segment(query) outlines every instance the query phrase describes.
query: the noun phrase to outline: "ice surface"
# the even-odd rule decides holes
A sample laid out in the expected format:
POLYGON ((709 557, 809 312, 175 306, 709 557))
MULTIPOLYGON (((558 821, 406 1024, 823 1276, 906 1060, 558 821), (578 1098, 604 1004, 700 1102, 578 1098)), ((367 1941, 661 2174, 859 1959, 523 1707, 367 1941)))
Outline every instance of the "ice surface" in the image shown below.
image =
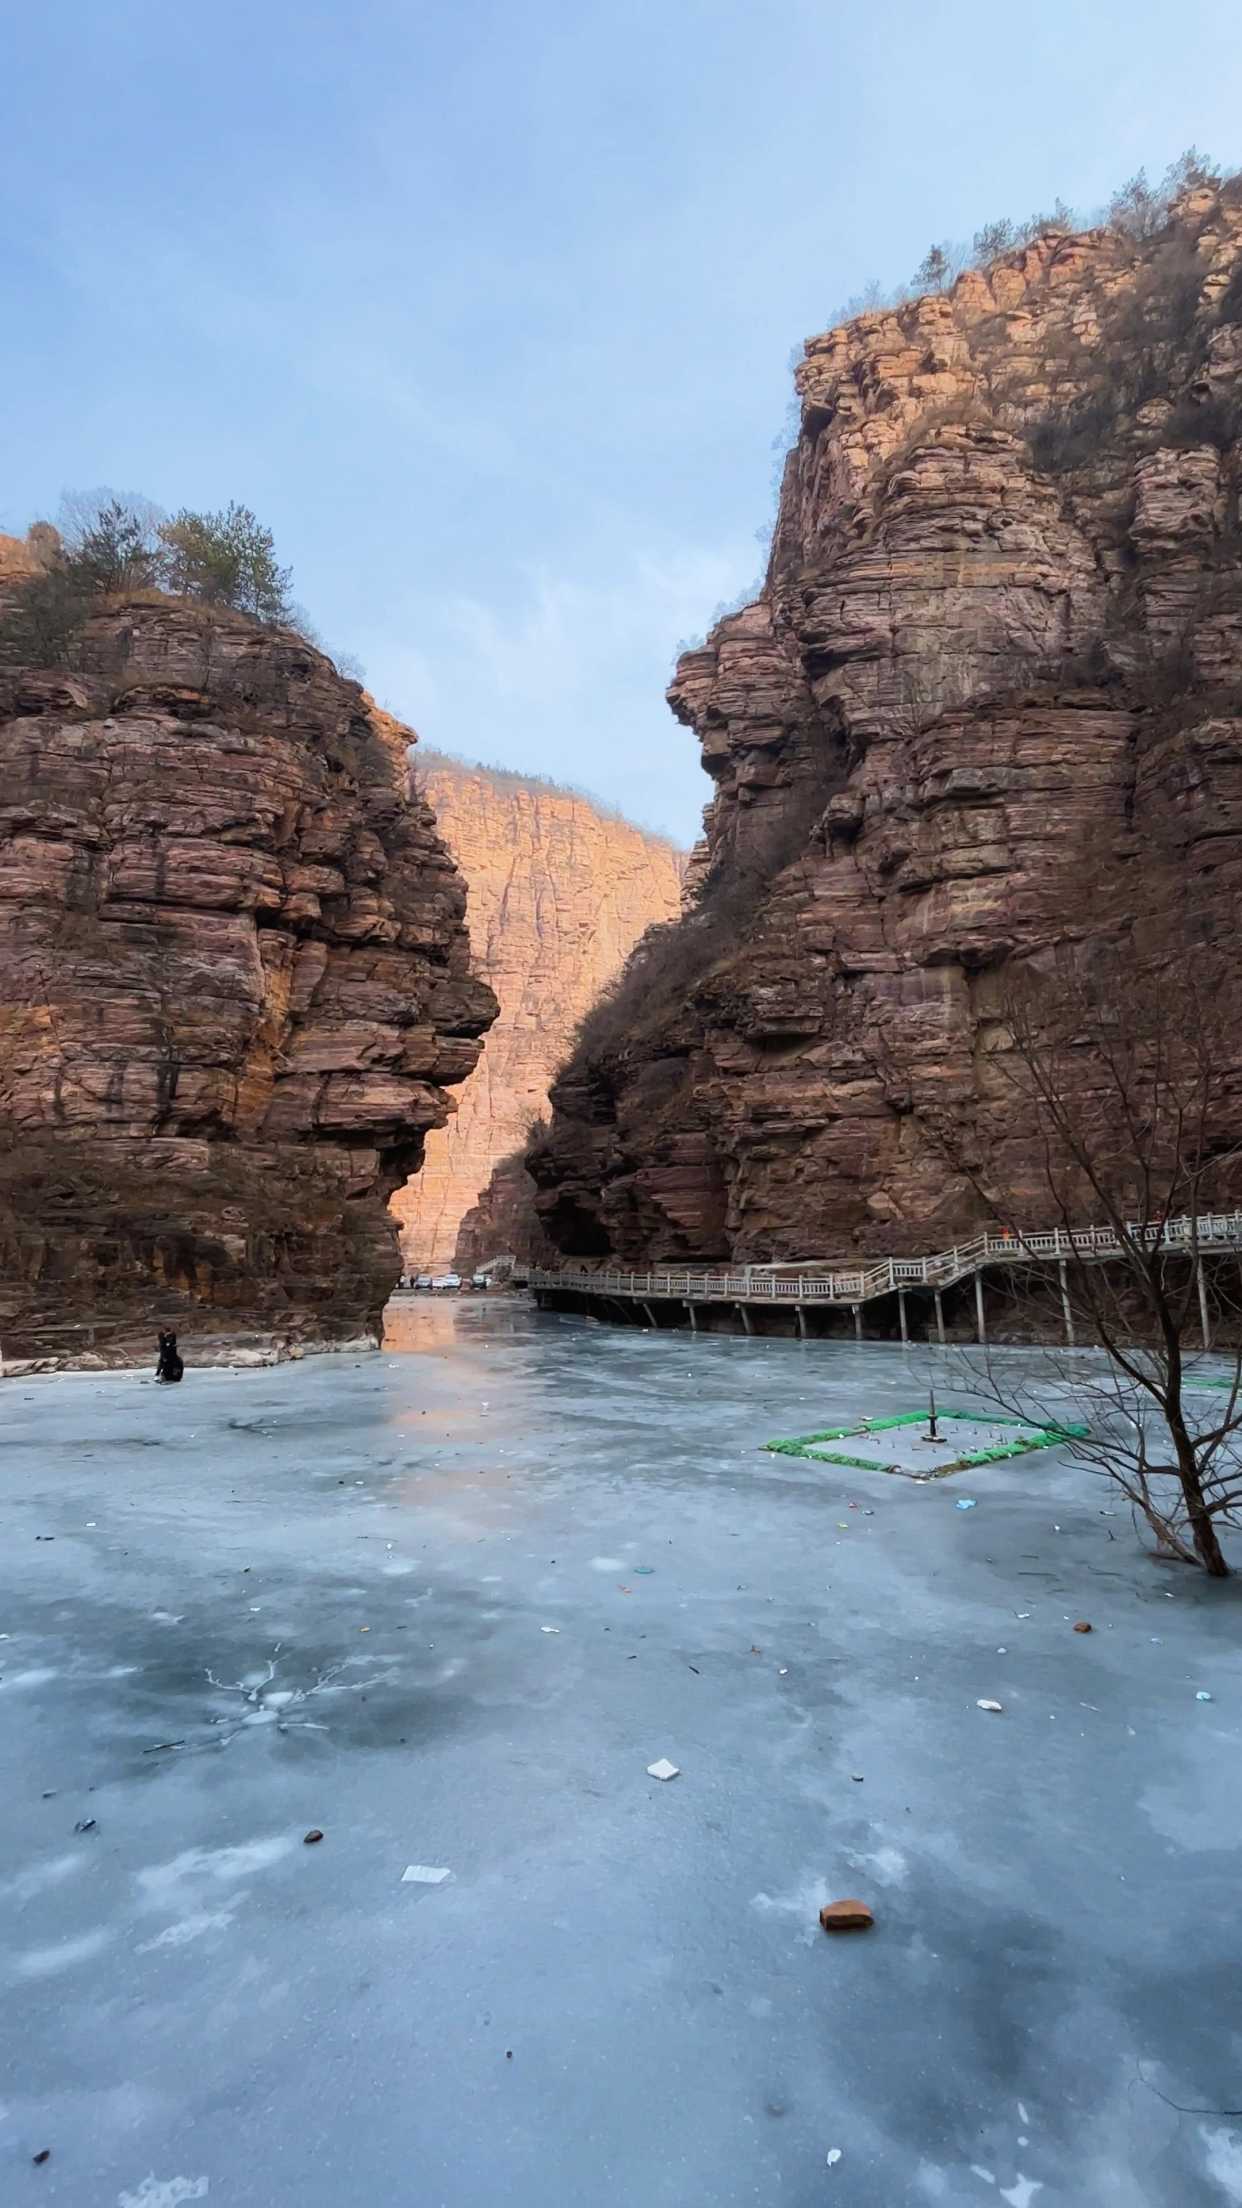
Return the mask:
POLYGON ((1006 2198, 1059 2208, 1099 2199, 1169 2208, 1228 2199, 1233 2133, 1165 2106, 1235 2107, 1234 2023, 1242 1937, 1232 1896, 1241 1810, 1239 1591, 1153 1565, 1101 1485, 1052 1449, 971 1474, 982 1508, 959 1515, 954 1483, 925 1485, 764 1452, 766 1440, 952 1394, 933 1350, 630 1333, 487 1301, 397 1310, 388 1354, 241 1372, 194 1372, 168 1392, 124 1374, 7 1381, 0 1391, 0 1679, 1 2200, 96 2208, 202 2199, 236 2208, 809 2208, 1006 2198), (818 1906, 856 1892, 877 1915, 866 1942, 826 1942, 818 1906), (410 1862, 453 1872, 434 1889, 402 1881, 410 1862), (675 1786, 647 1778, 654 1753, 682 1766, 675 1786), (996 1697, 1005 1723, 983 1725, 976 1702, 996 1697))

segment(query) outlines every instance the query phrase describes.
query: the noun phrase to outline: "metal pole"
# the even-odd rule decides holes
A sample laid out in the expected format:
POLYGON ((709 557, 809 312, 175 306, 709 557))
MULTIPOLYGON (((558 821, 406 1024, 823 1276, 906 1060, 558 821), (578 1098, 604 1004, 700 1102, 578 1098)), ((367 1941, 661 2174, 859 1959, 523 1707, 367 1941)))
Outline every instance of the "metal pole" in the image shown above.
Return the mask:
POLYGON ((742 1320, 744 1331, 748 1336, 752 1334, 753 1330, 748 1309, 744 1302, 740 1302, 738 1307, 742 1320))
POLYGON ((692 1300, 687 1299, 687 1307, 689 1318, 690 1329, 692 1333, 697 1333, 697 1318, 695 1306, 692 1300))
POLYGON ((901 1340, 904 1344, 908 1344, 909 1337, 908 1332, 906 1302, 906 1291, 902 1288, 898 1293, 901 1340))
POLYGON ((976 1308, 978 1341, 980 1345, 984 1344, 986 1339, 982 1285, 982 1276, 980 1271, 976 1271, 974 1280, 976 1308))
POLYGON ((806 1317, 804 1305, 800 1302, 796 1307, 796 1313, 799 1337, 805 1339, 807 1335, 806 1317))
POLYGON ((656 1330, 657 1323, 653 1314, 650 1304, 644 1300, 642 1303, 642 1308, 646 1315, 649 1326, 652 1330, 656 1330))
POLYGON ((937 1287, 934 1292, 939 1343, 943 1346, 946 1340, 945 1333, 941 1290, 937 1287))
POLYGON ((1068 1291, 1066 1262, 1061 1258, 1059 1265, 1062 1307, 1067 1345, 1073 1346, 1075 1339, 1072 1313, 1068 1291))
POLYGON ((1204 1273, 1201 1258, 1196 1258, 1196 1269, 1203 1341, 1205 1352, 1211 1349, 1211 1340, 1208 1307, 1204 1273))
POLYGON ((863 1337, 862 1332, 862 1309, 860 1304, 854 1304, 855 1333, 857 1341, 861 1342, 863 1337))

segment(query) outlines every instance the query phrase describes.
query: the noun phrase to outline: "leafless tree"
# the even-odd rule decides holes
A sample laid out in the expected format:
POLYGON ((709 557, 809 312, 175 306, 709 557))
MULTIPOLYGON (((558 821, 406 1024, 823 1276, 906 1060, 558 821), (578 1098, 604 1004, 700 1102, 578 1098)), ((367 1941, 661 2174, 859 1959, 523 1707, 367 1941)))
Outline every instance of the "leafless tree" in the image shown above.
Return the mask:
POLYGON ((1242 1180, 1242 1046, 1235 965, 1205 948, 1187 956, 1139 955, 1130 937, 1118 935, 1003 986, 982 1054, 977 1106, 965 1122, 909 1080, 905 1099, 948 1162, 964 1177, 1021 1260, 1028 1235, 1055 1227, 1066 1239, 1052 1275, 1033 1250, 1028 1280, 1049 1314, 1049 1284, 1077 1348, 1046 1356, 1035 1379, 1015 1385, 1012 1359, 981 1359, 985 1390, 1020 1416, 1031 1416, 1032 1392, 1073 1393, 1090 1413, 1089 1429, 1069 1446, 1113 1479, 1155 1534, 1158 1551, 1227 1577, 1218 1529, 1238 1522, 1242 1502, 1242 1330, 1235 1284, 1242 1253, 1214 1235, 1211 1220, 1235 1209, 1242 1180), (1229 1351, 1204 1372, 1213 1304, 1229 1351))

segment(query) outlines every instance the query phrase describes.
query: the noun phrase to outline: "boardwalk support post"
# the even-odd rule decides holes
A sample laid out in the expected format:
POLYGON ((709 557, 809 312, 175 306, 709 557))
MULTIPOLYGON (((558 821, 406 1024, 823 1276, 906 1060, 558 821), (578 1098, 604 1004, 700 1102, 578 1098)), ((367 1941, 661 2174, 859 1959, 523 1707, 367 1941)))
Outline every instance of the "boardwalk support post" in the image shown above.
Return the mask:
POLYGON ((1068 1290, 1066 1261, 1062 1258, 1059 1263, 1060 1286, 1066 1341, 1069 1346, 1073 1346, 1075 1339, 1072 1313, 1068 1290))
POLYGON ((983 1296, 981 1271, 976 1271, 974 1279, 977 1326, 977 1338, 980 1345, 984 1344, 986 1340, 983 1296))
POLYGON ((854 1304, 855 1337, 857 1341, 861 1342, 863 1338, 862 1325, 862 1308, 860 1304, 854 1304))
POLYGON ((898 1293, 900 1333, 902 1343, 907 1345, 909 1340, 906 1301, 906 1292, 903 1288, 898 1293))
POLYGON ((807 1339, 807 1329, 805 1307, 800 1302, 796 1307, 797 1330, 800 1338, 807 1339))
POLYGON ((1204 1350, 1209 1351, 1211 1347, 1211 1337, 1204 1271, 1201 1257, 1196 1257, 1196 1271, 1203 1344, 1204 1350))
POLYGON ((692 1300, 687 1299, 687 1308, 691 1333, 697 1333, 697 1318, 695 1306, 692 1300))
POLYGON ((748 1336, 752 1334, 753 1329, 749 1311, 745 1302, 740 1302, 738 1306, 744 1331, 748 1336))
POLYGON ((937 1287, 934 1291, 938 1336, 939 1342, 942 1347, 946 1340, 941 1289, 937 1287))

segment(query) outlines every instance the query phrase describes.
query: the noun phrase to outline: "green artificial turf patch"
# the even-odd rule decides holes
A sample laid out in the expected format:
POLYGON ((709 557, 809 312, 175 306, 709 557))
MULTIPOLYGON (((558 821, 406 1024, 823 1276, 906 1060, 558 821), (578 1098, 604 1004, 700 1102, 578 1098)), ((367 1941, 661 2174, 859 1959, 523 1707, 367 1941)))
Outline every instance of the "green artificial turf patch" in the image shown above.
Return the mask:
POLYGON ((855 1424, 765 1444, 770 1452, 869 1470, 877 1470, 927 1481, 957 1471, 1026 1454, 1087 1434, 1084 1426, 1047 1424, 962 1411, 937 1410, 936 1427, 955 1425, 959 1430, 931 1439, 927 1410, 859 1421, 855 1424))

